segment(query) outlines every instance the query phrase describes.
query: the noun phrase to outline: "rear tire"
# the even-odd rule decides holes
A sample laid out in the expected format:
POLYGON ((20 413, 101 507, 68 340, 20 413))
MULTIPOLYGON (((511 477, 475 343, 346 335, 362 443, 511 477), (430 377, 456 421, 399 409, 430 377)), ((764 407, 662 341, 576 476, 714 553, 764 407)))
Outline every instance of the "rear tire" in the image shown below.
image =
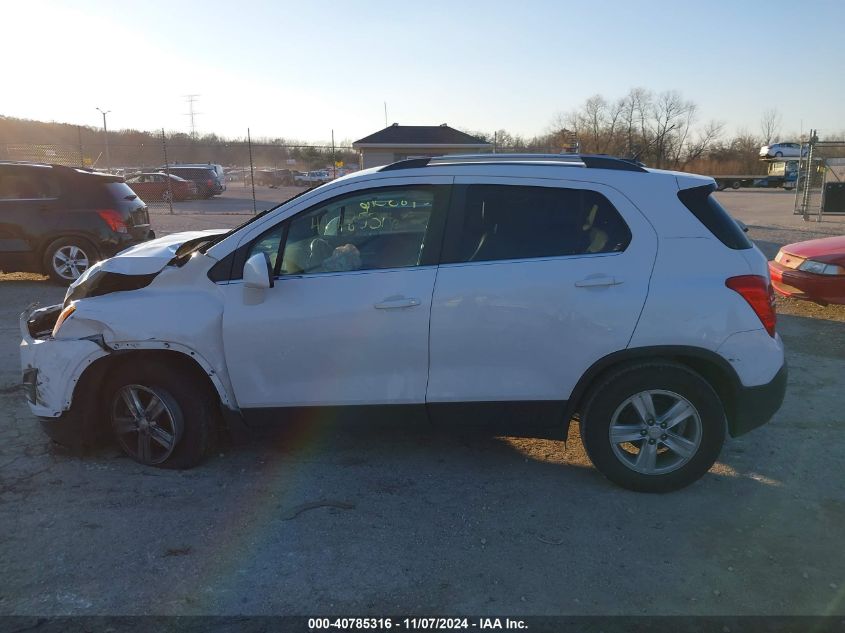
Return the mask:
POLYGON ((82 273, 99 260, 99 254, 91 242, 87 239, 75 237, 66 237, 55 240, 46 247, 42 260, 42 267, 45 274, 49 275, 52 280, 62 285, 68 285, 77 279, 82 273))
POLYGON ((107 420, 118 444, 127 455, 142 464, 173 469, 187 469, 199 464, 212 449, 216 438, 217 416, 210 387, 177 367, 157 361, 137 364, 128 364, 118 369, 106 383, 104 406, 107 420))
POLYGON ((732 189, 736 190, 740 189, 741 185, 741 182, 739 181, 733 181, 731 184, 732 189))
POLYGON ((725 438, 726 420, 722 402, 710 384, 696 372, 683 365, 668 361, 651 361, 627 365, 613 371, 601 379, 588 394, 581 418, 581 436, 587 453, 596 468, 611 481, 627 489, 643 492, 668 492, 688 486, 705 474, 717 459, 725 438))

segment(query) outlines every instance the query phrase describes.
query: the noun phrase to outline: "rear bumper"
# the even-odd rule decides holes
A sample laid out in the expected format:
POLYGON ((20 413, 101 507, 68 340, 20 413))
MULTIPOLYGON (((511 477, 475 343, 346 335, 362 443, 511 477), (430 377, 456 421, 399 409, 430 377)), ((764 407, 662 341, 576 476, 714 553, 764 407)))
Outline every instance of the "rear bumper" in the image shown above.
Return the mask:
POLYGON ((788 297, 825 303, 845 304, 845 276, 821 275, 789 268, 775 261, 769 261, 768 265, 773 287, 778 294, 788 297))
POLYGON ((779 409, 783 402, 786 390, 788 374, 787 366, 785 362, 780 369, 769 383, 752 387, 738 386, 736 393, 728 415, 730 436, 736 437, 744 434, 768 422, 779 409))

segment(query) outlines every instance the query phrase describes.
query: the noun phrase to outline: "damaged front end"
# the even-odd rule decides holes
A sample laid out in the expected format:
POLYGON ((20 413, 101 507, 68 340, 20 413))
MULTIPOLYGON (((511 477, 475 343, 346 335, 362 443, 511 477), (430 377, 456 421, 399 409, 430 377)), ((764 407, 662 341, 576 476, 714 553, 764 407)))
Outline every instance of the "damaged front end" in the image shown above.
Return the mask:
POLYGON ((74 387, 84 369, 92 362, 108 354, 101 337, 94 336, 77 339, 55 340, 51 334, 62 309, 61 304, 38 309, 29 309, 20 316, 21 343, 20 348, 24 392, 32 410, 37 416, 53 418, 59 416, 70 407, 74 387))
POLYGON ((30 307, 20 316, 20 351, 23 387, 31 410, 39 418, 46 433, 59 443, 73 447, 94 444, 104 415, 102 387, 111 369, 139 355, 172 354, 172 358, 199 374, 206 376, 218 394, 221 405, 233 411, 237 409, 225 367, 225 361, 217 343, 222 307, 206 274, 200 249, 224 233, 220 231, 196 231, 161 238, 132 247, 112 258, 93 265, 70 286, 62 304, 39 308, 30 307), (181 308, 187 297, 198 313, 193 315, 181 308), (187 266, 190 261, 197 261, 199 266, 187 266))
POLYGON ((62 309, 61 304, 43 308, 26 310, 20 317, 21 344, 20 349, 23 390, 31 411, 40 419, 42 428, 52 440, 71 448, 80 449, 94 442, 94 421, 84 407, 79 406, 71 413, 71 405, 76 387, 85 370, 93 363, 109 354, 102 340, 102 336, 73 339, 57 340, 51 335, 62 309))
POLYGON ((182 266, 195 250, 215 241, 226 232, 221 230, 204 230, 172 234, 130 247, 112 258, 98 262, 83 273, 68 289, 63 305, 66 308, 71 302, 86 298, 101 296, 115 292, 137 290, 149 285, 167 265, 182 266))

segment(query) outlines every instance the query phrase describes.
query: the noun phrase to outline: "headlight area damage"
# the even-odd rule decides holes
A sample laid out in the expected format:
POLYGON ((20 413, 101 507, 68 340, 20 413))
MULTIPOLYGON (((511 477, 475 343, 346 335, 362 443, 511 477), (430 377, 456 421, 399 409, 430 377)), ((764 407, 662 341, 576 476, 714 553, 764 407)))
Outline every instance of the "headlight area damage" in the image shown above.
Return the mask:
POLYGON ((213 291, 202 287, 202 282, 209 283, 202 266, 185 266, 195 249, 185 254, 183 246, 207 243, 216 232, 194 232, 166 237, 131 248, 115 257, 94 265, 69 288, 63 304, 25 311, 20 318, 21 343, 20 348, 24 390, 32 412, 39 417, 46 433, 60 444, 79 449, 96 443, 105 432, 103 402, 111 372, 125 363, 140 360, 139 355, 158 355, 159 359, 201 379, 217 392, 225 422, 237 436, 242 429, 222 351, 218 343, 223 309, 213 291), (197 293, 185 292, 185 286, 197 286, 197 293), (196 311, 184 311, 185 304, 196 307, 196 311))
MULTIPOLYGON (((20 316, 21 339, 20 350, 23 372, 23 384, 25 395, 33 412, 43 420, 52 419, 57 421, 70 407, 76 384, 86 368, 109 353, 102 339, 102 335, 56 342, 52 337, 52 331, 62 309, 61 304, 35 310, 29 309, 20 316)), ((69 432, 53 438, 69 446, 80 447, 83 443, 83 437, 91 434, 81 432, 84 424, 76 424, 71 434, 69 424, 56 427, 69 432)))

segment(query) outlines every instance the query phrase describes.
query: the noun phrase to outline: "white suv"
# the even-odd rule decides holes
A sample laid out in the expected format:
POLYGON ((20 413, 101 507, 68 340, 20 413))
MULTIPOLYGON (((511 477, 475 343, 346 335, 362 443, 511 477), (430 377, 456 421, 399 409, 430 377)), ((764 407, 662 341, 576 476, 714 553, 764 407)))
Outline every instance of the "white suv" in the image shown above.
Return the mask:
POLYGON ((686 486, 708 470, 719 454, 727 430, 734 437, 768 421, 783 401, 786 379, 783 344, 777 333, 766 259, 715 199, 713 178, 643 168, 633 162, 601 156, 482 155, 407 160, 343 177, 265 212, 235 230, 176 234, 138 245, 92 267, 69 288, 64 304, 24 313, 21 320, 23 380, 32 411, 55 440, 81 446, 109 428, 127 453, 142 463, 177 468, 194 466, 209 451, 219 424, 235 430, 266 420, 280 422, 320 407, 373 411, 373 405, 386 405, 399 423, 408 412, 422 410, 433 422, 451 425, 481 420, 512 422, 523 432, 539 418, 564 432, 577 415, 586 449, 597 469, 617 484, 642 491, 666 491, 686 486))

